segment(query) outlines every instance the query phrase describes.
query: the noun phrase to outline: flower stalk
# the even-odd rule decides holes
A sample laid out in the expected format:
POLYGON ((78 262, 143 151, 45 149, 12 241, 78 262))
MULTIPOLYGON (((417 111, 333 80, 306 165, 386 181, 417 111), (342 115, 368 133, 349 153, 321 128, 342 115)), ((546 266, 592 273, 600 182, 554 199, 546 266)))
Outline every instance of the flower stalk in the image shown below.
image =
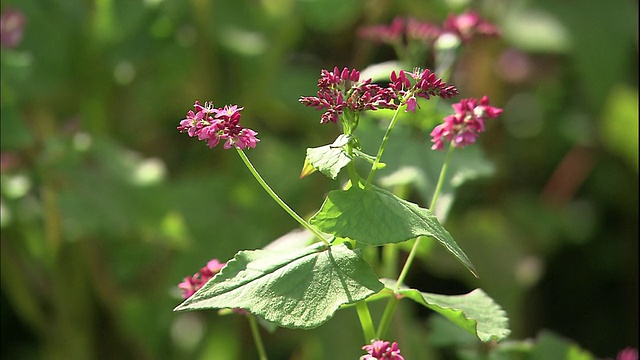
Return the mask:
POLYGON ((251 331, 258 354, 259 360, 268 360, 268 359, 262 339, 255 316, 251 314, 247 314, 248 319, 251 331))
POLYGON ((258 172, 242 149, 236 147, 236 149, 242 160, 254 177, 262 187, 278 205, 282 208, 294 219, 302 226, 310 231, 327 246, 330 246, 330 243, 323 234, 301 217, 282 200, 266 182, 258 172))

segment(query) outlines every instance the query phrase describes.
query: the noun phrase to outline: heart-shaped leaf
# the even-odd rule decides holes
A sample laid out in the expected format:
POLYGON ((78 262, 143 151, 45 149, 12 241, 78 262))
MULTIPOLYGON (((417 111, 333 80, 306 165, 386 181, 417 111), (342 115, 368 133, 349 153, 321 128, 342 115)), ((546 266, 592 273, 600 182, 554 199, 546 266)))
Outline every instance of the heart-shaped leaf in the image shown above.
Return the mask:
POLYGON ((283 327, 308 329, 316 327, 327 321, 341 305, 355 303, 379 291, 384 287, 368 264, 361 256, 358 250, 352 250, 343 245, 326 247, 322 244, 315 244, 308 247, 287 252, 262 250, 241 251, 212 279, 193 295, 173 310, 182 311, 215 308, 241 308, 278 325, 283 327))
POLYGON ((401 242, 421 236, 429 236, 434 238, 459 260, 471 273, 477 276, 474 268, 469 259, 434 215, 427 209, 422 208, 415 204, 402 199, 383 189, 374 186, 364 189, 355 186, 345 190, 337 190, 331 191, 319 211, 310 219, 310 223, 322 231, 340 237, 350 238, 371 245, 381 245, 401 242))

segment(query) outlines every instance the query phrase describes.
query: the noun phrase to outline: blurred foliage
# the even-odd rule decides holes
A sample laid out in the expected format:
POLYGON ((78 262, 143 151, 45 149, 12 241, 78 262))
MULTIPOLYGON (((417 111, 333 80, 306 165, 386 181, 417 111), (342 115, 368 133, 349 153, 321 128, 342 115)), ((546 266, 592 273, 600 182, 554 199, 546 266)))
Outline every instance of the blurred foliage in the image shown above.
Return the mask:
MULTIPOLYGON (((411 286, 431 292, 459 294, 480 286, 508 312, 513 333, 490 358, 549 359, 543 352, 552 347, 571 355, 564 358, 612 357, 625 346, 638 347, 638 3, 628 0, 567 2, 546 0, 442 0, 424 1, 306 0, 218 1, 196 0, 90 1, 6 0, 1 9, 18 8, 26 17, 23 40, 14 48, 1 49, 1 174, 2 358, 11 359, 247 359, 256 358, 247 323, 239 316, 219 316, 214 312, 172 313, 181 298, 176 285, 212 258, 227 260, 239 249, 258 249, 297 225, 263 193, 234 154, 211 150, 176 131, 176 127, 195 100, 244 105, 243 122, 260 133, 261 143, 247 154, 282 198, 303 215, 312 215, 335 184, 317 173, 299 180, 306 149, 332 142, 338 130, 318 123, 320 114, 297 103, 298 96, 315 94, 320 69, 347 66, 359 68, 394 58, 391 51, 355 37, 358 26, 389 22, 397 14, 437 22, 470 6, 503 29, 502 39, 481 39, 467 44, 451 80, 465 97, 488 95, 506 111, 480 140, 485 153, 476 163, 480 175, 492 167, 494 175, 466 179, 451 207, 446 227, 476 266, 481 278, 476 280, 439 247, 407 279, 411 286)), ((345 310, 320 328, 308 331, 279 330, 265 335, 271 359, 358 358, 362 338, 355 311, 345 310)), ((439 318, 418 308, 403 307, 394 333, 408 359, 476 358, 487 351, 475 343, 462 346, 455 330, 438 324, 439 318)), ((418 183, 407 195, 425 204, 428 185, 418 183)), ((394 184, 391 169, 380 170, 381 181, 394 184)), ((407 156, 418 157, 414 147, 405 146, 407 156)))

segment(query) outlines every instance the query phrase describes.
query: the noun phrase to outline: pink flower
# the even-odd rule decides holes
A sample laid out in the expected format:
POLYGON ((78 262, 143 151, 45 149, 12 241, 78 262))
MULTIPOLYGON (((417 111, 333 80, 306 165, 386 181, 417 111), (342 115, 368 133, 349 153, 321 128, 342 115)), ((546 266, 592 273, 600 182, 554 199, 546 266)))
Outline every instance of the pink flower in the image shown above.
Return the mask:
POLYGON ((24 14, 19 10, 15 9, 5 8, 0 17, 0 43, 3 48, 12 48, 17 46, 21 41, 23 36, 23 32, 26 21, 24 14))
POLYGON ((437 150, 443 149, 445 141, 451 142, 452 146, 461 148, 474 143, 480 132, 485 131, 485 120, 496 118, 502 113, 502 109, 490 106, 488 97, 484 96, 479 102, 475 99, 463 99, 458 103, 452 105, 455 111, 455 113, 444 118, 444 123, 435 127, 431 134, 433 144, 432 149, 437 150))
POLYGON ((370 39, 376 42, 389 44, 400 43, 403 41, 404 24, 404 19, 400 17, 396 17, 390 25, 378 25, 364 26, 358 29, 358 35, 363 38, 370 39))
POLYGON ((403 99, 406 103, 407 107, 406 111, 415 111, 418 106, 416 96, 428 99, 432 96, 437 96, 446 99, 458 94, 458 90, 453 86, 449 86, 428 69, 421 71, 417 70, 411 73, 400 70, 397 74, 394 70, 390 76, 389 87, 383 88, 375 84, 371 84, 371 79, 359 80, 359 71, 344 68, 341 73, 336 66, 333 72, 322 70, 318 84, 319 90, 316 97, 302 97, 298 100, 304 105, 325 111, 321 118, 321 123, 336 122, 348 110, 356 119, 360 111, 383 109, 398 109, 398 99, 403 99))
POLYGON ((410 111, 415 113, 416 109, 416 107, 419 107, 417 103, 417 98, 416 100, 415 96, 411 96, 406 102, 407 105, 406 112, 408 112, 410 111))
POLYGON ((362 349, 368 352, 368 354, 361 356, 359 360, 404 360, 403 356, 400 354, 400 350, 396 341, 391 344, 387 341, 379 340, 374 340, 371 344, 363 346, 362 349))
POLYGON ((440 35, 441 31, 437 25, 430 23, 417 20, 413 18, 407 18, 397 17, 388 25, 378 25, 364 26, 358 29, 358 35, 363 38, 372 40, 378 43, 391 44, 391 45, 402 44, 407 41, 417 40, 428 45, 432 42, 440 35))
POLYGON ((436 25, 428 22, 424 22, 411 18, 407 19, 406 34, 408 40, 418 40, 425 44, 431 44, 443 31, 436 25))
POLYGON ((476 12, 471 11, 467 11, 459 15, 449 15, 443 25, 443 32, 450 32, 456 34, 465 43, 477 35, 492 36, 497 36, 500 32, 496 26, 480 17, 476 12))
POLYGON ((430 99, 431 96, 437 96, 445 99, 450 98, 458 94, 458 90, 453 86, 447 84, 428 69, 421 71, 417 69, 413 72, 406 72, 401 69, 397 74, 394 70, 391 74, 390 79, 389 89, 394 92, 394 98, 404 99, 407 96, 409 96, 406 102, 407 107, 405 111, 407 112, 411 111, 415 112, 416 107, 418 107, 416 96, 421 98, 430 99), (413 85, 409 79, 413 78, 413 85))
POLYGON ((638 350, 634 348, 630 347, 627 347, 619 352, 617 355, 616 360, 638 360, 638 350))
POLYGON ((307 106, 315 108, 317 110, 326 110, 321 117, 321 123, 335 122, 347 111, 355 114, 367 110, 375 110, 379 108, 395 108, 398 106, 393 103, 393 95, 390 90, 371 83, 371 79, 360 80, 360 72, 355 69, 350 70, 345 67, 341 72, 336 66, 332 72, 323 69, 317 85, 319 89, 316 96, 300 97, 299 102, 307 106))
POLYGON ((256 136, 258 133, 250 129, 242 127, 240 123, 241 116, 240 111, 244 109, 235 105, 231 106, 227 105, 223 108, 215 108, 212 102, 206 102, 203 106, 197 100, 194 105, 195 111, 190 110, 177 128, 181 132, 187 132, 190 137, 196 137, 202 141, 206 141, 208 146, 212 148, 219 144, 220 140, 225 140, 223 148, 228 149, 232 147, 236 147, 241 149, 250 148, 254 148, 259 140, 256 136))
POLYGON ((407 45, 408 42, 417 41, 430 46, 438 37, 444 33, 452 33, 459 37, 463 42, 467 42, 475 36, 479 35, 486 36, 496 36, 500 34, 498 27, 491 23, 483 19, 475 11, 467 11, 458 15, 449 15, 442 25, 442 27, 432 23, 420 21, 413 18, 407 18, 397 17, 388 25, 374 25, 361 27, 358 31, 358 35, 363 38, 372 40, 378 43, 382 43, 396 46, 399 45, 407 45))
POLYGON ((190 297, 198 290, 203 286, 221 270, 227 263, 220 263, 217 259, 213 259, 208 262, 206 266, 200 269, 200 271, 192 276, 187 276, 178 286, 183 292, 182 296, 185 300, 190 297))

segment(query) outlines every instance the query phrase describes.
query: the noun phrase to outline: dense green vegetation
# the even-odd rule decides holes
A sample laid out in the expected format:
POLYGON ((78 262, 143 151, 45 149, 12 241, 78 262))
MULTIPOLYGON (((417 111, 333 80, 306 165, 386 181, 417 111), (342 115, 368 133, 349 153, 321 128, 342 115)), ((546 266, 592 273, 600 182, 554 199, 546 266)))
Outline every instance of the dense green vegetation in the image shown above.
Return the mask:
MULTIPOLYGON (((260 133, 259 146, 246 152, 273 188, 296 210, 309 219, 336 184, 318 173, 299 179, 306 148, 331 143, 339 131, 330 124, 319 125, 320 113, 298 103, 299 96, 315 94, 320 69, 346 66, 361 69, 374 63, 395 59, 392 49, 358 38, 357 29, 365 24, 388 23, 397 15, 440 23, 448 14, 470 6, 502 29, 501 38, 478 38, 466 45, 450 79, 467 97, 487 95, 505 111, 478 140, 487 166, 459 187, 445 225, 481 274, 477 280, 441 248, 433 248, 427 260, 417 265, 406 281, 415 287, 442 294, 461 294, 480 287, 508 312, 511 331, 511 354, 524 353, 535 343, 561 350, 575 345, 599 358, 611 357, 627 346, 638 348, 638 4, 631 1, 500 1, 336 0, 222 1, 192 0, 96 1, 6 0, 1 9, 18 9, 25 15, 24 36, 15 47, 2 47, 1 139, 2 165, 1 269, 2 273, 2 359, 254 359, 255 354, 248 326, 241 317, 208 311, 175 313, 171 310, 182 301, 177 284, 215 257, 225 262, 240 249, 258 249, 298 226, 256 184, 236 155, 193 141, 175 129, 196 100, 243 106, 243 123, 260 133)), ((362 341, 355 311, 344 310, 320 328, 306 331, 282 329, 263 335, 271 359, 358 358, 362 341)), ((406 359, 454 359, 478 343, 445 324, 437 314, 408 306, 400 315, 417 320, 396 335, 407 340, 403 348, 406 359)), ((428 131, 421 145, 399 155, 416 159, 430 155, 428 131)), ((413 201, 428 205, 420 186, 406 190, 413 201)))

